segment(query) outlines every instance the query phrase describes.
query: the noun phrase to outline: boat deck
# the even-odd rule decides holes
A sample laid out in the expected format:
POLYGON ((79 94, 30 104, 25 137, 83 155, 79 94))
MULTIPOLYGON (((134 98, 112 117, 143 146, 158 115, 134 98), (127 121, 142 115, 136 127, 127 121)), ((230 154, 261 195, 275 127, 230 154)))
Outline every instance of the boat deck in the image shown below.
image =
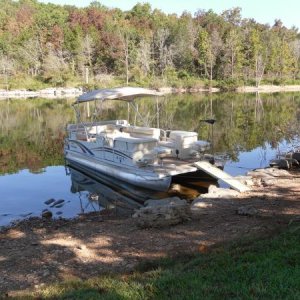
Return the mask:
POLYGON ((165 158, 161 160, 161 164, 149 167, 149 170, 154 171, 162 175, 175 175, 183 173, 196 171, 198 169, 192 164, 198 161, 200 159, 179 160, 181 159, 171 158, 165 158))

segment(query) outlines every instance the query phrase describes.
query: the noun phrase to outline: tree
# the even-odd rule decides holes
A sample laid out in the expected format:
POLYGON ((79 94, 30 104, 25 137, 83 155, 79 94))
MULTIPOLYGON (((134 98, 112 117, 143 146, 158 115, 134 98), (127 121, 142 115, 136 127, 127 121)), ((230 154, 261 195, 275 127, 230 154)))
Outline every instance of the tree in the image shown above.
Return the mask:
POLYGON ((4 78, 4 84, 6 89, 7 89, 9 88, 9 84, 8 79, 11 74, 15 72, 15 64, 14 60, 7 56, 0 53, 0 71, 4 78))
POLYGON ((169 26, 171 38, 174 44, 174 48, 176 51, 174 54, 174 66, 179 70, 184 70, 190 73, 194 72, 195 69, 194 62, 197 56, 196 42, 197 36, 197 30, 194 25, 192 16, 188 13, 184 12, 178 20, 173 24, 169 26))
POLYGON ((138 68, 140 69, 143 76, 144 77, 145 77, 150 73, 151 69, 152 60, 151 57, 151 45, 149 41, 145 39, 142 39, 137 50, 137 54, 136 63, 138 68))
POLYGON ((218 57, 222 49, 222 41, 217 31, 213 31, 211 35, 208 34, 208 32, 202 29, 199 33, 198 46, 199 60, 198 58, 199 65, 202 65, 205 73, 205 75, 210 81, 210 86, 211 88, 212 84, 214 68, 216 64, 217 57, 218 57))
POLYGON ((239 7, 234 7, 234 8, 227 10, 223 11, 222 16, 226 22, 230 23, 232 26, 237 27, 241 24, 242 17, 241 16, 241 8, 239 7))
POLYGON ((293 57, 294 55, 295 61, 295 68, 293 76, 295 80, 299 75, 300 57, 300 39, 293 41, 291 45, 292 47, 293 57))
POLYGON ((222 60, 223 64, 223 75, 225 78, 228 77, 235 78, 239 76, 239 73, 242 67, 243 59, 241 40, 240 32, 237 29, 233 28, 228 31, 228 32, 225 39, 223 51, 223 56, 222 60))
POLYGON ((217 61, 218 58, 223 48, 223 43, 221 38, 219 35, 218 31, 214 30, 211 35, 210 38, 209 60, 210 72, 210 87, 212 84, 213 74, 213 70, 216 65, 217 61))
POLYGON ((250 35, 250 62, 254 71, 255 77, 256 87, 258 87, 262 79, 264 72, 265 66, 265 62, 266 60, 264 50, 261 39, 261 35, 259 31, 256 29, 252 29, 250 35))
POLYGON ((292 43, 296 40, 297 34, 297 30, 294 29, 290 30, 283 26, 282 20, 277 19, 274 24, 271 30, 275 36, 276 43, 277 49, 275 50, 277 54, 277 59, 275 63, 277 74, 281 80, 294 74, 297 64, 295 54, 293 51, 292 43))
POLYGON ((162 76, 167 67, 173 67, 173 59, 176 51, 175 50, 174 44, 170 43, 170 33, 168 29, 162 28, 156 31, 154 38, 155 60, 156 58, 158 73, 162 76))
POLYGON ((92 59, 95 47, 94 42, 89 34, 86 34, 82 42, 82 45, 83 53, 85 57, 85 65, 88 65, 90 68, 92 65, 92 59))
POLYGON ((119 27, 118 32, 118 36, 120 43, 121 49, 121 53, 122 53, 120 57, 122 62, 125 68, 126 86, 127 84, 128 86, 129 82, 130 65, 133 60, 133 50, 135 47, 134 41, 135 39, 135 34, 134 30, 126 20, 125 19, 121 27, 119 27))
POLYGON ((89 6, 92 8, 95 8, 99 10, 107 10, 107 7, 103 5, 98 1, 92 1, 89 6))
POLYGON ((207 31, 203 29, 199 32, 197 45, 198 47, 198 62, 201 69, 200 70, 200 74, 202 74, 208 77, 208 68, 207 64, 211 46, 210 45, 209 39, 209 35, 207 31))
POLYGON ((33 37, 24 43, 22 48, 19 49, 19 54, 22 59, 24 63, 28 68, 29 73, 33 76, 37 76, 39 73, 41 68, 42 62, 42 55, 43 57, 41 46, 37 37, 33 37))
POLYGON ((43 76, 45 80, 50 82, 56 85, 62 85, 65 80, 68 74, 69 65, 68 64, 69 53, 67 51, 57 50, 52 46, 54 45, 49 44, 48 47, 48 53, 45 58, 43 65, 43 76))

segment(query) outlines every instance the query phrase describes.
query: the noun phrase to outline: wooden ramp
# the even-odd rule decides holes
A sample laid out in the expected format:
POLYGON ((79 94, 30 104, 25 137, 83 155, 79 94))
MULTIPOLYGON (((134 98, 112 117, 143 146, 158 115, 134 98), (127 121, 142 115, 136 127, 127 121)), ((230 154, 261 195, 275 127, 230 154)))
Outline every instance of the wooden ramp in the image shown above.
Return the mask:
POLYGON ((227 173, 214 166, 208 162, 206 161, 198 161, 193 164, 194 166, 210 175, 215 178, 223 181, 229 185, 229 186, 238 191, 241 192, 249 191, 250 190, 247 186, 243 184, 238 180, 233 177, 227 173))

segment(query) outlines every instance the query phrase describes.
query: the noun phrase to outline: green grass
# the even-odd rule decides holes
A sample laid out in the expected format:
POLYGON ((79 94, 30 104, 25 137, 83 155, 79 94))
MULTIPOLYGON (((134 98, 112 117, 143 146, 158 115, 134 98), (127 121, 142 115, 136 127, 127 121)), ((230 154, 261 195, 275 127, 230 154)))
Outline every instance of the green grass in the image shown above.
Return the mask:
POLYGON ((162 259, 164 260, 143 263, 134 274, 104 276, 84 281, 71 281, 56 285, 49 286, 27 298, 39 297, 43 299, 190 299, 300 299, 300 228, 294 226, 285 232, 260 240, 253 239, 249 241, 240 242, 226 246, 217 247, 209 253, 190 256, 162 259))

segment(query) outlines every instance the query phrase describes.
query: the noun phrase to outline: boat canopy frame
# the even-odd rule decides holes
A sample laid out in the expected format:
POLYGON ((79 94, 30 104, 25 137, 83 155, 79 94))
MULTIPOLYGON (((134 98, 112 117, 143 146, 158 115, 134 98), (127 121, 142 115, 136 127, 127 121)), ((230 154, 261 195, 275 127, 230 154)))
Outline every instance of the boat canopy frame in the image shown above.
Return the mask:
POLYGON ((82 123, 80 120, 81 114, 80 116, 80 111, 78 108, 79 104, 86 103, 94 101, 95 103, 95 109, 94 116, 99 115, 99 111, 96 102, 100 100, 100 111, 102 111, 102 104, 104 101, 113 100, 125 101, 132 107, 139 117, 143 121, 145 126, 149 126, 146 121, 141 115, 135 103, 135 99, 145 97, 160 97, 165 95, 164 93, 149 89, 144 88, 132 87, 118 87, 120 88, 106 89, 100 89, 91 91, 84 94, 78 97, 76 101, 72 105, 75 111, 76 116, 77 124, 82 123))
POLYGON ((95 90, 85 93, 77 98, 76 104, 97 100, 105 101, 106 100, 119 100, 129 102, 131 102, 138 98, 150 96, 155 97, 155 96, 159 97, 164 95, 164 93, 149 89, 136 87, 118 87, 120 88, 106 89, 101 89, 95 90))

